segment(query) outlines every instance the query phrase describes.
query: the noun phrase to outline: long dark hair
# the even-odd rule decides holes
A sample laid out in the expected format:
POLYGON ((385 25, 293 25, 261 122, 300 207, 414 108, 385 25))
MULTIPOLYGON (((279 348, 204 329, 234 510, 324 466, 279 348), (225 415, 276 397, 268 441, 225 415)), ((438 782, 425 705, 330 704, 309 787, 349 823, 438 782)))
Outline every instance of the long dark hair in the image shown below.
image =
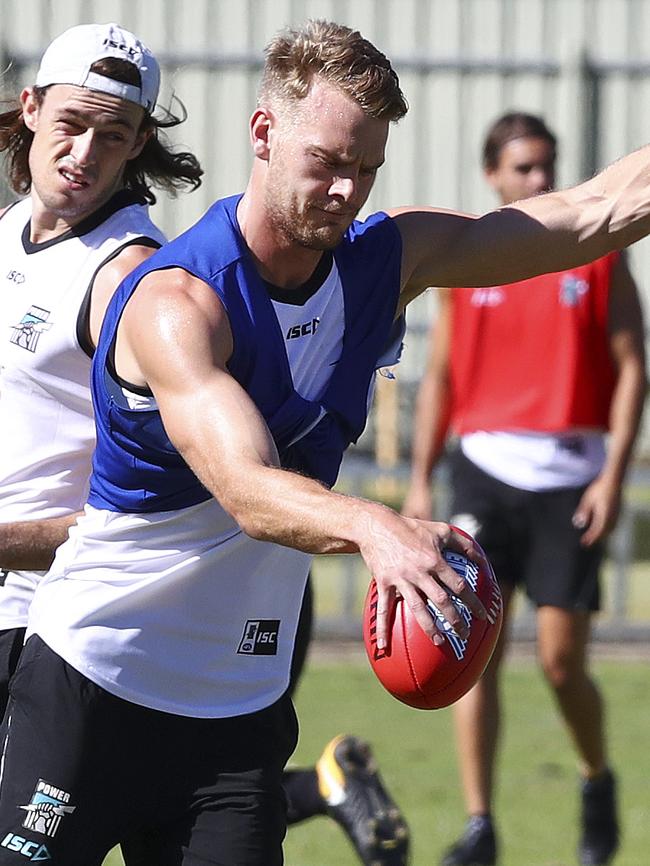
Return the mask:
MULTIPOLYGON (((185 121, 187 113, 181 101, 173 97, 179 108, 179 115, 175 114, 169 109, 157 108, 157 116, 145 114, 140 130, 153 130, 140 154, 127 162, 123 175, 124 186, 143 197, 151 205, 157 200, 150 186, 162 189, 172 195, 185 186, 194 189, 200 187, 203 171, 196 156, 188 151, 175 151, 169 144, 164 130, 174 127, 185 121)), ((0 151, 6 154, 8 180, 15 193, 23 195, 30 191, 32 180, 29 164, 29 154, 34 134, 25 126, 20 105, 14 100, 6 111, 0 114, 0 151)), ((116 58, 104 58, 91 66, 92 71, 121 82, 140 86, 140 72, 132 63, 116 58)), ((33 87, 33 93, 38 105, 42 104, 47 88, 33 87)))

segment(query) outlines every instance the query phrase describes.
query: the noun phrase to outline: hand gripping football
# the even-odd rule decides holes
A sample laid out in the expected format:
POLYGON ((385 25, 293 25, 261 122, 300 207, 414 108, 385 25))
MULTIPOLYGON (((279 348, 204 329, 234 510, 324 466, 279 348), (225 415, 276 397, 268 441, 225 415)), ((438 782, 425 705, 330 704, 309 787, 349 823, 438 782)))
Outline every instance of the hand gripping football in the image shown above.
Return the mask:
POLYGON ((457 596, 450 596, 469 626, 469 636, 462 640, 433 603, 427 600, 429 611, 444 633, 446 640, 437 647, 420 627, 407 604, 400 597, 395 604, 389 647, 383 651, 377 648, 376 633, 377 588, 373 578, 368 591, 363 611, 363 633, 366 650, 371 666, 382 685, 397 699, 410 706, 422 709, 433 709, 445 707, 458 700, 477 682, 488 663, 497 642, 503 619, 503 606, 500 589, 491 566, 477 565, 455 551, 445 550, 444 556, 453 569, 464 578, 478 596, 487 610, 488 619, 479 620, 457 596))

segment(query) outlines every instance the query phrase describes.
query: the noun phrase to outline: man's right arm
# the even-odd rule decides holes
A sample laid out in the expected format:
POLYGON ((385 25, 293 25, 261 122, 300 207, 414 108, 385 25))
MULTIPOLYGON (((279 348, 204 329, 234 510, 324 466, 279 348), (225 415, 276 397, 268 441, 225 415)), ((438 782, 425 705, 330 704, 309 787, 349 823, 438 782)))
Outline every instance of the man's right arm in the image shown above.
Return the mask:
POLYGON ((77 521, 78 513, 60 517, 0 524, 0 570, 30 570, 43 571, 48 569, 52 563, 56 549, 67 539, 69 527, 77 521))
POLYGON ((443 524, 435 524, 403 517, 384 505, 335 493, 313 479, 280 468, 277 452, 269 431, 255 404, 226 368, 232 349, 232 338, 226 313, 212 288, 181 270, 168 270, 147 275, 127 305, 118 334, 115 362, 119 375, 135 384, 147 384, 154 393, 168 436, 201 481, 250 537, 314 553, 360 552, 379 587, 378 638, 386 641, 390 614, 396 594, 402 595, 414 612, 423 629, 436 641, 440 640, 424 602, 425 595, 437 604, 461 634, 466 631, 444 587, 461 596, 478 615, 484 615, 481 604, 443 559, 442 547, 452 547, 476 558, 473 547, 443 524))
POLYGON ((616 525, 620 509, 622 489, 640 422, 647 388, 644 337, 643 313, 635 282, 627 266, 625 258, 621 256, 612 271, 608 315, 608 334, 610 354, 616 369, 617 377, 611 401, 606 461, 600 473, 585 490, 574 516, 574 525, 584 529, 581 542, 587 547, 603 539, 616 525))
POLYGON ((404 515, 422 519, 432 519, 431 474, 444 449, 450 424, 451 406, 449 379, 449 364, 451 344, 452 290, 440 288, 437 292, 438 302, 438 313, 430 328, 427 365, 418 390, 413 426, 410 485, 402 509, 404 515))

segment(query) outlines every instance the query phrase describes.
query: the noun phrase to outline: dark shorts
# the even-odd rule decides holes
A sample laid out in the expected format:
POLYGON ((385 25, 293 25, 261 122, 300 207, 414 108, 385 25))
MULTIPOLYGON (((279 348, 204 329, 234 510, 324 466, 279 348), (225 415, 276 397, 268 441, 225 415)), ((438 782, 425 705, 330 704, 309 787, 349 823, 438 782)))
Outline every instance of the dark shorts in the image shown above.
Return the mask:
POLYGON ((23 647, 26 628, 16 628, 0 631, 0 720, 4 715, 7 705, 9 693, 9 682, 17 667, 21 652, 23 647))
POLYGON ((568 610, 598 610, 600 602, 598 574, 603 554, 602 544, 585 549, 580 543, 581 532, 572 526, 572 516, 586 488, 566 488, 549 491, 533 492, 518 489, 502 482, 484 472, 458 451, 451 458, 451 520, 474 534, 489 558, 500 582, 513 586, 522 585, 530 599, 538 606, 548 605, 568 610))
POLYGON ((168 866, 280 866, 286 825, 286 805, 281 783, 282 768, 297 743, 297 723, 291 700, 286 697, 258 713, 226 719, 197 719, 159 712, 120 699, 99 688, 53 653, 38 637, 31 637, 25 646, 17 670, 11 682, 9 707, 1 733, 5 762, 0 787, 0 864, 6 866, 41 860, 52 866, 99 866, 111 847, 136 835, 139 841, 131 861, 125 844, 127 862, 137 863, 143 840, 147 840, 145 862, 168 866))

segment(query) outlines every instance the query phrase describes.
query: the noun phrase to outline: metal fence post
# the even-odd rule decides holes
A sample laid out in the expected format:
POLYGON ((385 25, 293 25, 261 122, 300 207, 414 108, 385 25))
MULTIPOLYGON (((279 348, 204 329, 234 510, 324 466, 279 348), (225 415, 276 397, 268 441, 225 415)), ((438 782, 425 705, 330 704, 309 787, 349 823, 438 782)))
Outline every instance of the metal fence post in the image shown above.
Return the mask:
POLYGON ((629 572, 633 557, 634 543, 635 515, 632 508, 626 507, 622 511, 616 528, 609 539, 609 551, 613 564, 611 611, 616 620, 624 623, 628 616, 629 572))

